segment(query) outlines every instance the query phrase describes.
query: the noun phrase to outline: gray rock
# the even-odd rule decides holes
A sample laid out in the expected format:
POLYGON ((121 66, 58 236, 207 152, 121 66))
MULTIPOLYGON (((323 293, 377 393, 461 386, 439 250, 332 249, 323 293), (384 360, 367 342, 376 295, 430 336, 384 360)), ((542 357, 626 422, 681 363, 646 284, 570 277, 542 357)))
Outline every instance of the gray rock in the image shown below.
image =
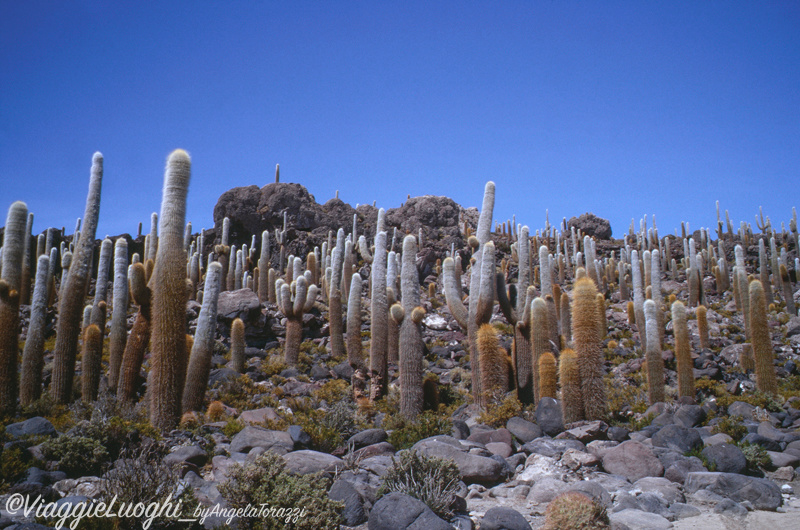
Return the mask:
POLYGON ((677 425, 667 425, 654 434, 652 438, 653 445, 657 447, 665 447, 683 454, 693 449, 703 447, 702 439, 696 430, 677 425))
POLYGON ((681 405, 675 413, 674 418, 677 423, 685 427, 690 428, 700 424, 706 418, 706 412, 700 405, 681 405))
POLYGON ((656 495, 663 499, 667 505, 671 505, 676 502, 684 502, 685 498, 679 486, 673 482, 663 477, 646 477, 638 480, 634 484, 634 491, 648 492, 656 495))
POLYGON ((610 511, 611 513, 622 511, 628 509, 643 510, 636 497, 626 492, 621 492, 616 496, 614 504, 610 511))
POLYGON ((373 456, 386 455, 392 456, 396 452, 394 446, 388 442, 381 442, 364 447, 353 452, 352 455, 356 458, 368 458, 373 456))
POLYGON ((649 492, 644 492, 639 495, 637 499, 640 505, 642 510, 660 515, 668 519, 671 515, 668 509, 668 506, 664 499, 653 493, 649 492))
POLYGON ((567 488, 567 483, 552 477, 545 476, 536 481, 531 487, 526 499, 535 504, 541 504, 550 502, 567 488))
POLYGON ((320 472, 329 473, 333 473, 344 468, 345 464, 342 459, 329 454, 311 450, 301 450, 282 455, 286 463, 285 471, 292 474, 299 475, 305 475, 320 472))
POLYGON ((181 446, 164 457, 163 461, 167 464, 178 464, 187 463, 201 468, 208 461, 208 455, 204 450, 197 446, 191 445, 193 446, 181 446))
POLYGON ((755 415, 755 411, 756 407, 748 403, 738 401, 733 403, 728 406, 727 411, 729 416, 740 416, 744 420, 749 420, 754 419, 755 415))
POLYGON ((309 373, 309 377, 313 380, 318 380, 327 379, 331 377, 330 370, 326 367, 318 364, 314 364, 311 368, 309 373))
POLYGON ((702 452, 703 456, 707 459, 709 463, 714 465, 716 471, 728 473, 741 473, 747 468, 747 462, 745 456, 737 446, 725 443, 705 447, 702 452))
POLYGON ((495 506, 491 508, 486 512, 481 520, 480 526, 481 530, 531 530, 531 526, 518 511, 508 507, 495 506))
POLYGON ((606 438, 606 434, 609 426, 603 421, 592 421, 569 429, 558 435, 558 438, 570 438, 578 440, 584 443, 588 443, 594 440, 601 440, 606 438))
POLYGON ((709 446, 721 444, 728 444, 733 443, 733 438, 728 435, 724 433, 719 433, 703 438, 704 445, 709 446))
POLYGON ((786 434, 782 432, 775 427, 768 421, 762 421, 758 426, 757 434, 778 443, 786 441, 786 434))
POLYGON ((24 421, 10 424, 6 426, 5 433, 13 439, 31 436, 54 436, 57 434, 55 429, 51 422, 42 417, 34 417, 24 421))
POLYGON ((333 367, 334 373, 340 378, 350 382, 354 372, 354 370, 348 362, 342 362, 333 367))
POLYGON ((549 397, 545 397, 540 400, 536 410, 536 422, 544 433, 550 436, 555 436, 564 430, 563 419, 560 405, 558 401, 549 397))
POLYGON ((236 380, 241 374, 232 369, 223 367, 218 369, 212 369, 210 373, 209 378, 208 386, 212 388, 221 384, 227 381, 236 380))
POLYGON ((771 463, 774 468, 791 467, 797 467, 800 463, 800 457, 789 452, 780 452, 766 451, 771 460, 771 463))
POLYGON ((664 468, 658 458, 654 455, 652 450, 640 442, 630 440, 610 449, 604 454, 602 462, 603 468, 609 473, 621 475, 633 482, 647 476, 661 476, 664 472, 664 468))
POLYGON ((700 509, 694 506, 680 502, 678 503, 674 503, 670 505, 669 509, 676 519, 683 519, 698 516, 702 513, 700 509))
POLYGON ((523 445, 522 450, 529 454, 541 454, 541 455, 559 459, 567 449, 573 449, 586 452, 586 446, 581 442, 577 440, 563 439, 551 439, 542 437, 534 440, 523 445))
POLYGON ((348 439, 347 444, 348 446, 352 445, 354 449, 359 449, 371 445, 386 441, 388 436, 385 430, 381 429, 367 429, 354 435, 348 439))
POLYGON ((629 509, 610 514, 609 518, 613 527, 626 528, 630 530, 665 530, 673 527, 672 523, 667 519, 657 514, 646 512, 641 510, 629 509))
POLYGON ((470 435, 470 429, 466 422, 462 420, 455 419, 452 421, 453 427, 453 437, 460 440, 466 440, 470 435))
POLYGON ((227 323, 231 323, 234 319, 239 318, 246 322, 250 320, 255 319, 260 312, 260 303, 256 294, 251 289, 242 289, 234 291, 224 291, 219 294, 217 306, 217 318, 227 323))
POLYGON ((714 512, 730 516, 744 517, 748 513, 746 508, 740 504, 730 499, 725 498, 714 506, 714 512))
POLYGON ((693 493, 701 489, 706 489, 723 497, 728 498, 736 502, 750 501, 755 509, 768 510, 775 510, 782 504, 781 490, 771 480, 730 473, 714 472, 694 472, 688 474, 684 487, 686 492, 693 493))
POLYGON ((466 452, 467 447, 457 440, 449 436, 435 436, 417 442, 410 450, 417 451, 428 456, 432 456, 454 460, 459 469, 461 479, 466 483, 495 483, 503 477, 505 469, 502 463, 490 458, 473 454, 466 452))
POLYGON ((604 486, 593 480, 584 480, 572 483, 567 486, 566 491, 577 491, 585 494, 595 500, 599 504, 607 508, 611 506, 611 496, 604 486))
POLYGON ((288 432, 269 430, 261 427, 253 426, 247 426, 232 438, 230 448, 230 452, 246 452, 255 447, 262 447, 267 450, 271 450, 279 454, 286 454, 294 448, 294 441, 288 432))
POLYGON ((574 226, 576 229, 580 229, 583 234, 596 237, 597 239, 606 240, 611 239, 612 231, 609 221, 587 212, 577 217, 571 217, 567 224, 570 228, 574 226))
POLYGON ((345 503, 342 511, 342 515, 345 525, 353 527, 364 523, 367 519, 367 514, 362 497, 351 483, 342 479, 338 479, 333 485, 327 495, 333 500, 345 503))
POLYGON ((417 499, 401 493, 392 492, 378 500, 369 513, 368 530, 452 530, 451 526, 439 517, 426 505, 417 499))
POLYGON ((287 431, 296 445, 303 447, 310 447, 312 440, 309 434, 304 431, 300 426, 296 425, 292 425, 288 427, 287 431))
POLYGON ((542 435, 542 430, 538 425, 518 417, 513 417, 508 420, 506 427, 513 435, 523 443, 526 443, 538 438, 542 435))
POLYGON ((607 435, 608 439, 613 441, 622 442, 628 439, 629 435, 629 431, 623 427, 613 426, 608 428, 607 435))
POLYGON ((765 437, 757 433, 748 433, 742 440, 742 442, 751 444, 752 445, 759 445, 769 451, 780 452, 782 449, 780 443, 765 437))

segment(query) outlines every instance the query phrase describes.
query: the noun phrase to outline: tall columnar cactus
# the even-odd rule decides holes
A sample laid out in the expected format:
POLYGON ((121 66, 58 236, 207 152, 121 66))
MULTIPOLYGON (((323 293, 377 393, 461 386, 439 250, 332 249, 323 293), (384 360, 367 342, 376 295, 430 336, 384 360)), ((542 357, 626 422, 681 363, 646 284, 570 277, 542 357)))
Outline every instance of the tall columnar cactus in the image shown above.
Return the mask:
POLYGON ((158 242, 159 242, 158 235, 158 214, 154 211, 151 215, 151 230, 148 239, 148 245, 146 249, 145 259, 155 261, 157 256, 158 242))
POLYGON ((657 326, 656 305, 653 300, 647 300, 644 305, 645 316, 647 329, 647 340, 645 357, 648 389, 648 401, 651 405, 657 402, 662 402, 665 400, 664 367, 660 344, 658 338, 657 326))
POLYGON ((261 235, 261 243, 260 256, 258 262, 259 275, 258 288, 258 296, 261 303, 267 302, 269 299, 269 257, 270 253, 269 232, 268 230, 264 230, 261 235))
POLYGON ((186 373, 186 327, 185 306, 188 299, 186 285, 186 255, 183 249, 183 231, 191 163, 188 153, 182 150, 176 150, 171 153, 167 161, 163 190, 159 231, 160 235, 154 272, 151 280, 153 293, 152 309, 153 313, 151 343, 152 355, 148 386, 150 398, 150 420, 154 427, 163 431, 175 427, 180 419, 182 395, 186 373))
POLYGON ((696 311, 697 327, 698 325, 699 344, 701 349, 705 349, 709 347, 709 328, 707 316, 707 308, 703 305, 699 305, 696 311))
MULTIPOLYGON (((82 402, 89 403, 96 400, 99 386, 100 372, 100 366, 103 342, 103 335, 99 327, 95 324, 90 324, 86 329, 84 333, 84 340, 83 344, 81 365, 82 373, 82 402)), ((100 305, 106 305, 102 301, 100 305)))
POLYGON ((559 382, 561 389, 561 405, 563 420, 566 423, 571 423, 584 418, 584 410, 581 387, 580 372, 578 361, 578 356, 574 350, 568 348, 563 350, 560 355, 559 370, 559 382))
POLYGON ((786 311, 789 315, 793 316, 797 315, 796 306, 794 302, 792 285, 788 270, 785 264, 779 264, 779 271, 781 279, 783 294, 786 306, 786 311))
POLYGON ((101 317, 105 319, 105 311, 101 312, 99 308, 99 302, 103 301, 107 303, 109 268, 112 255, 113 243, 109 238, 105 238, 101 244, 100 256, 99 256, 97 277, 95 287, 95 296, 92 309, 91 319, 91 323, 97 325, 100 330, 102 336, 105 334, 105 320, 101 321, 101 317))
POLYGON ((205 277, 203 301, 199 314, 192 347, 190 354, 182 401, 182 412, 201 410, 209 376, 216 332, 217 308, 222 276, 222 266, 217 262, 212 262, 209 266, 205 277))
POLYGON ((540 271, 541 293, 541 297, 543 298, 548 294, 552 294, 552 273, 550 263, 548 247, 544 245, 541 245, 538 250, 540 271))
POLYGON ((766 247, 764 237, 759 240, 759 277, 765 292, 766 300, 768 305, 773 303, 773 295, 770 280, 770 276, 768 266, 768 261, 766 251, 766 247))
POLYGON ((407 235, 403 241, 401 277, 401 293, 402 305, 405 315, 400 325, 399 343, 400 377, 400 411, 403 416, 409 419, 414 419, 422 411, 423 401, 422 383, 423 375, 423 348, 420 323, 424 317, 424 310, 419 306, 420 302, 419 282, 416 266, 417 243, 414 235, 407 235))
POLYGON ((349 365, 353 368, 354 374, 352 378, 353 398, 363 398, 365 391, 365 370, 361 337, 361 327, 362 323, 361 310, 361 305, 362 279, 360 274, 354 273, 352 277, 347 308, 347 339, 346 343, 348 360, 349 365))
POLYGON ((233 370, 239 373, 245 373, 245 328, 244 323, 240 318, 236 318, 232 323, 230 341, 231 339, 230 353, 233 370))
POLYGON ((566 292, 562 292, 560 308, 561 312, 561 333, 564 338, 565 343, 569 343, 572 339, 571 307, 569 297, 566 292))
POLYGON ((30 302, 31 261, 30 263, 31 250, 30 246, 31 240, 31 234, 34 217, 34 213, 29 213, 27 217, 27 221, 23 239, 23 255, 20 285, 20 304, 29 306, 30 302))
POLYGON ((74 252, 66 279, 62 278, 61 298, 59 303, 58 318, 54 351, 54 366, 52 375, 51 394, 56 403, 68 404, 72 396, 72 388, 81 324, 84 296, 88 284, 96 229, 99 214, 103 167, 103 157, 99 152, 94 154, 86 206, 83 231, 74 252))
POLYGON ((606 304, 604 295, 602 293, 598 293, 596 297, 597 309, 598 314, 597 318, 598 326, 598 335, 601 340, 605 337, 607 333, 608 325, 606 313, 606 304))
POLYGON ((26 203, 17 201, 10 206, 6 219, 2 257, 2 270, 0 274, 0 414, 13 415, 15 411, 18 391, 18 378, 17 369, 19 352, 18 339, 20 322, 19 317, 19 307, 23 260, 24 240, 28 214, 26 203))
POLYGON ((20 404, 24 407, 41 397, 42 371, 44 364, 43 355, 48 294, 47 286, 50 257, 46 254, 42 254, 38 259, 34 291, 27 337, 23 351, 20 392, 20 404))
POLYGON ((546 352, 539 358, 539 377, 540 381, 539 385, 541 397, 550 397, 555 399, 557 396, 557 366, 555 356, 550 352, 546 352))
POLYGON ((117 399, 123 402, 131 402, 135 400, 136 394, 136 386, 145 352, 150 342, 151 330, 151 304, 152 294, 150 289, 147 285, 145 266, 141 263, 133 263, 129 269, 129 275, 130 293, 134 302, 139 308, 124 350, 117 389, 117 399))
POLYGON ((388 321, 388 309, 386 287, 387 267, 386 232, 379 232, 376 236, 372 265, 371 282, 372 289, 371 296, 371 330, 370 353, 370 399, 375 400, 385 395, 388 384, 388 357, 387 353, 388 339, 387 335, 388 321))
POLYGON ((593 281, 587 277, 582 277, 575 282, 573 291, 572 314, 573 340, 578 359, 581 382, 581 392, 584 405, 585 419, 590 420, 604 419, 607 409, 603 376, 603 356, 600 339, 597 335, 597 322, 596 299, 597 289, 593 281))
MULTIPOLYGON (((386 291, 387 293, 387 305, 390 309, 396 301, 398 289, 397 285, 398 271, 396 256, 395 251, 389 251, 387 258, 386 291)), ((389 317, 387 324, 387 362, 397 364, 399 361, 399 324, 389 317)))
POLYGON ((337 233, 337 240, 336 247, 332 250, 331 269, 331 273, 328 298, 329 308, 329 323, 331 352, 333 357, 340 358, 344 356, 346 352, 344 344, 343 331, 342 296, 340 286, 342 279, 342 270, 344 258, 344 252, 345 242, 344 231, 340 228, 337 233))
POLYGON ((508 388, 508 374, 505 351, 500 347, 497 331, 491 324, 486 323, 481 325, 477 333, 478 356, 485 369, 482 373, 482 387, 485 394, 484 403, 497 402, 501 400, 508 388))
POLYGON ((659 345, 664 343, 665 324, 664 317, 664 311, 662 310, 663 298, 661 290, 661 259, 659 250, 654 249, 651 254, 651 278, 652 298, 656 304, 656 317, 659 345))
POLYGON ((531 304, 531 319, 530 332, 531 334, 530 341, 532 348, 533 386, 534 398, 535 403, 538 403, 542 396, 539 386, 540 379, 539 372, 539 361, 541 356, 547 351, 551 351, 549 314, 545 300, 540 297, 536 297, 531 304))
POLYGON ((749 295, 751 318, 751 341, 755 365, 756 384, 758 389, 764 393, 777 394, 777 378, 774 363, 774 354, 767 319, 767 308, 763 286, 759 280, 755 280, 749 284, 749 295))
POLYGON ((639 332, 642 350, 646 343, 646 330, 644 310, 643 308, 645 299, 639 258, 637 250, 631 251, 631 259, 632 275, 634 294, 634 310, 637 329, 639 332))
POLYGON ((302 341, 303 315, 309 311, 315 302, 318 292, 317 285, 308 286, 305 276, 301 276, 293 282, 294 290, 291 285, 279 280, 280 286, 280 307, 287 319, 286 326, 286 339, 284 349, 284 358, 287 365, 296 366, 302 341))
POLYGON ((489 180, 486 184, 476 235, 474 240, 474 263, 471 270, 469 303, 467 308, 463 308, 463 303, 460 297, 452 296, 454 290, 446 289, 445 293, 448 306, 453 316, 457 314, 463 316, 466 311, 467 317, 465 322, 458 321, 463 328, 465 323, 470 346, 472 381, 472 392, 474 401, 480 405, 483 395, 481 388, 480 364, 477 354, 477 330, 480 325, 489 321, 495 294, 495 252, 494 245, 490 240, 492 216, 495 198, 495 183, 489 180))
MULTIPOLYGON (((675 343, 675 354, 677 366, 678 392, 679 397, 688 397, 693 399, 695 394, 693 365, 693 361, 691 356, 687 318, 685 307, 680 301, 675 301, 672 305, 671 309, 675 343)), ((699 316, 700 312, 700 308, 698 308, 698 327, 700 319, 699 316)))

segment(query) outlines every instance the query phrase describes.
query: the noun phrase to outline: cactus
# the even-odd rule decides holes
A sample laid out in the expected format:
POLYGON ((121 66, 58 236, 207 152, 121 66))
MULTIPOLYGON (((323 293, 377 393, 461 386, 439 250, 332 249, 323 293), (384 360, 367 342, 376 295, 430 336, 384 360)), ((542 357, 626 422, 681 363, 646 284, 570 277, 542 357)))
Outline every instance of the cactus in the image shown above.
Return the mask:
POLYGON ((27 337, 23 351, 20 392, 20 404, 24 407, 41 397, 42 371, 44 365, 43 354, 45 335, 45 326, 48 294, 47 287, 50 257, 44 253, 38 259, 33 299, 27 337))
POLYGON ((154 211, 151 215, 151 230, 148 239, 148 243, 145 249, 145 259, 155 261, 157 255, 158 243, 158 214, 154 211))
POLYGON ((694 267, 689 267, 686 271, 687 284, 688 288, 688 305, 691 307, 695 307, 699 304, 700 298, 700 279, 698 271, 694 267))
POLYGON ((772 287, 770 281, 770 276, 768 266, 768 262, 764 237, 759 240, 759 277, 765 292, 766 301, 768 305, 773 303, 773 298, 772 287))
POLYGON ((664 312, 662 309, 663 298, 661 290, 661 260, 659 250, 654 249, 651 254, 651 276, 652 298, 656 304, 656 314, 657 330, 660 344, 664 343, 665 324, 664 317, 664 312))
MULTIPOLYGON (((420 325, 425 312, 419 305, 420 299, 418 275, 415 262, 417 251, 416 238, 412 235, 407 235, 403 241, 401 277, 401 298, 404 317, 400 323, 399 345, 400 375, 400 413, 408 419, 414 419, 422 410, 423 400, 422 387, 423 365, 423 348, 420 325)), ((393 309, 393 319, 397 312, 393 309)))
POLYGON ((538 248, 540 273, 541 291, 541 297, 543 298, 548 294, 552 294, 552 271, 551 271, 549 255, 547 246, 543 245, 538 248))
POLYGON ((531 309, 530 342, 532 346, 533 385, 534 397, 534 402, 538 403, 542 396, 540 391, 539 384, 540 379, 538 371, 540 358, 546 351, 551 351, 549 314, 546 302, 540 297, 536 297, 531 304, 531 309))
POLYGON ((484 403, 491 403, 500 401, 508 388, 508 375, 505 351, 500 346, 496 329, 490 324, 486 323, 481 325, 477 333, 477 339, 478 355, 483 366, 481 385, 485 394, 484 403))
POLYGON ((218 262, 213 262, 209 265, 205 279, 203 300, 198 319, 193 343, 191 351, 182 401, 182 412, 197 410, 201 410, 210 372, 216 329, 217 304, 221 285, 222 267, 218 262))
POLYGON ((749 289, 751 336, 751 341, 755 365, 756 385, 759 391, 771 394, 777 394, 777 378, 774 363, 774 354, 767 319, 767 309, 763 284, 758 280, 754 280, 749 285, 749 289))
POLYGON ((571 349, 563 349, 560 355, 559 372, 559 382, 561 389, 561 404, 563 420, 566 423, 570 423, 584 419, 584 410, 581 389, 580 371, 578 363, 578 357, 575 351, 571 349))
POLYGON ((387 348, 388 307, 386 293, 387 260, 386 243, 386 232, 380 232, 376 235, 372 266, 371 285, 372 289, 371 296, 371 330, 370 353, 370 399, 374 401, 385 396, 388 385, 387 348))
MULTIPOLYGON (((394 251, 390 251, 387 256, 386 283, 387 305, 390 309, 396 301, 397 283, 397 272, 398 268, 396 255, 394 251)), ((399 324, 390 317, 387 322, 387 362, 397 364, 399 361, 399 324)))
POLYGON ((318 291, 317 286, 313 284, 309 286, 305 277, 301 275, 291 285, 279 280, 280 286, 280 307, 287 319, 286 326, 286 339, 284 347, 284 357, 286 364, 293 366, 297 364, 302 337, 303 315, 309 311, 315 302, 318 291))
POLYGON ((705 349, 709 347, 709 329, 707 317, 707 308, 703 305, 699 305, 696 311, 697 327, 698 325, 699 344, 701 349, 705 349))
POLYGON ((128 298, 129 294, 127 273, 128 269, 128 246, 126 240, 121 237, 116 240, 114 259, 114 271, 112 319, 109 340, 109 367, 108 386, 110 391, 115 393, 116 391, 121 363, 127 340, 127 318, 128 298))
POLYGON ((557 396, 557 373, 556 360, 554 356, 551 352, 544 352, 539 359, 539 388, 541 397, 550 397, 555 399, 557 396))
POLYGON ((233 370, 239 373, 245 373, 245 329, 244 322, 239 318, 237 318, 232 322, 230 340, 231 340, 230 353, 233 370))
POLYGON ((647 340, 645 357, 648 389, 648 401, 651 405, 657 402, 663 402, 665 398, 664 371, 664 365, 659 342, 657 328, 658 323, 656 315, 657 309, 654 301, 649 300, 645 302, 644 307, 647 330, 647 340))
POLYGON ((561 308, 561 333, 564 338, 564 342, 567 343, 572 340, 571 308, 569 297, 566 292, 562 292, 560 308, 561 308))
POLYGON ((347 350, 348 362, 354 371, 354 375, 352 379, 353 387, 353 395, 354 399, 363 398, 365 381, 363 351, 361 336, 361 327, 362 323, 361 308, 362 279, 360 274, 356 273, 352 276, 347 308, 347 340, 346 344, 347 350))
POLYGON ((634 310, 636 327, 639 333, 641 347, 644 348, 646 344, 646 330, 645 317, 643 308, 644 302, 644 291, 640 269, 640 264, 637 250, 631 251, 631 259, 632 275, 634 294, 634 310))
MULTIPOLYGON (((695 394, 693 364, 690 348, 689 336, 685 306, 679 301, 675 301, 671 307, 673 326, 675 341, 675 355, 677 367, 678 397, 688 397, 693 399, 695 394)), ((703 308, 703 314, 705 314, 705 307, 701 305, 697 312, 698 316, 698 328, 700 320, 700 308, 703 308)))
POLYGON ((342 358, 346 353, 344 344, 343 333, 342 297, 340 286, 342 279, 342 269, 344 249, 345 245, 344 240, 344 231, 340 228, 337 233, 337 242, 335 247, 332 252, 331 267, 331 276, 329 284, 328 305, 329 303, 329 322, 331 353, 334 358, 342 358))
POLYGON ((51 394, 55 402, 65 404, 70 403, 79 337, 81 331, 80 326, 85 291, 88 284, 94 240, 99 213, 103 168, 103 156, 99 153, 94 153, 84 219, 83 235, 78 241, 74 252, 66 279, 62 276, 61 298, 59 304, 51 388, 51 394))
POLYGON ((31 265, 30 261, 31 251, 30 245, 31 239, 31 234, 34 217, 34 213, 29 213, 27 217, 27 221, 23 238, 22 266, 20 284, 20 305, 30 305, 31 275, 31 265))
POLYGON ((18 391, 18 379, 17 368, 19 352, 18 339, 20 323, 19 314, 20 293, 22 278, 24 239, 28 215, 26 203, 17 201, 12 204, 8 211, 4 234, 4 243, 2 255, 2 270, 0 274, 0 415, 14 416, 18 391))
POLYGON ((786 312, 792 316, 798 315, 794 301, 791 281, 786 264, 780 264, 779 269, 785 303, 786 307, 786 312))
MULTIPOLYGON (((81 364, 82 376, 82 402, 89 403, 96 400, 99 386, 101 357, 103 344, 103 335, 99 327, 95 324, 91 324, 85 329, 84 336, 81 364)), ((105 306, 105 302, 102 302, 98 305, 105 306)))
POLYGON ((585 420, 596 420, 604 418, 606 414, 606 406, 605 391, 603 379, 603 356, 600 339, 597 335, 597 322, 596 299, 597 289, 593 281, 585 276, 574 283, 572 310, 573 342, 577 354, 580 374, 582 399, 584 404, 585 420))
POLYGON ((152 299, 151 366, 148 383, 148 392, 150 396, 150 420, 153 426, 162 431, 174 428, 178 424, 181 414, 182 395, 186 373, 186 323, 185 308, 188 297, 186 287, 186 257, 183 247, 183 229, 185 222, 186 200, 190 177, 190 157, 184 150, 176 150, 171 153, 167 161, 162 198, 157 256, 152 278, 152 299))
POLYGON ((432 373, 428 373, 423 380, 423 409, 426 410, 438 411, 439 405, 439 380, 437 375, 432 373))
POLYGON ((151 302, 152 294, 150 289, 147 285, 145 267, 141 262, 131 265, 128 272, 131 295, 135 304, 139 306, 137 314, 123 353, 117 390, 117 399, 123 402, 132 402, 135 398, 136 382, 139 375, 145 351, 149 345, 151 332, 151 302))
POLYGON ((260 257, 258 261, 259 276, 258 287, 258 293, 259 301, 263 303, 269 301, 269 257, 270 253, 269 232, 268 230, 264 230, 261 235, 261 244, 260 257))
POLYGON ((602 293, 598 293, 596 296, 597 311, 598 335, 601 340, 605 337, 607 333, 608 325, 606 313, 606 306, 605 297, 602 293))

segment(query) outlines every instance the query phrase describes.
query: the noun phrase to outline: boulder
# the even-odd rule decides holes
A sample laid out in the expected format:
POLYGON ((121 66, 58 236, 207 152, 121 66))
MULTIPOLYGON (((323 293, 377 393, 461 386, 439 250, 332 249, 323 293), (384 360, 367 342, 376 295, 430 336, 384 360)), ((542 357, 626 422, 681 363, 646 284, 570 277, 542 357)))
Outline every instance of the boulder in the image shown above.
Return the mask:
POLYGON ((510 432, 523 443, 529 442, 541 436, 542 432, 541 428, 536 424, 516 416, 509 419, 506 425, 506 429, 510 432))
POLYGON ((454 460, 459 469, 461 479, 466 483, 495 483, 503 477, 504 466, 499 462, 491 458, 474 454, 467 452, 468 447, 450 436, 434 436, 418 442, 410 449, 429 456, 454 460))
POLYGON ((608 449, 603 456, 602 463, 604 469, 609 473, 621 475, 633 482, 645 477, 651 476, 656 477, 663 475, 664 467, 649 447, 637 441, 628 440, 615 447, 608 449))
POLYGON ((246 452, 255 447, 261 447, 267 450, 272 450, 280 454, 286 454, 294 448, 294 441, 288 432, 269 430, 261 427, 253 426, 248 426, 235 435, 231 441, 230 448, 230 452, 246 452))
POLYGON ((13 439, 31 436, 54 436, 57 434, 55 429, 50 421, 42 417, 37 416, 24 421, 10 424, 6 426, 5 433, 13 439))
POLYGON ((398 492, 392 492, 378 500, 370 511, 368 525, 368 530, 452 530, 452 526, 440 518, 426 505, 422 501, 398 492))
POLYGON ((342 459, 329 454, 311 450, 299 450, 282 455, 286 462, 285 471, 291 474, 298 475, 305 475, 319 472, 328 473, 333 473, 344 468, 345 464, 342 459))
POLYGON ((550 397, 543 397, 540 401, 536 409, 536 422, 543 432, 549 436, 555 436, 563 431, 564 427, 562 413, 560 405, 558 401, 550 397))
POLYGON ((577 217, 572 217, 568 222, 568 228, 574 227, 581 230, 584 235, 592 236, 598 239, 605 240, 611 239, 612 231, 609 221, 596 216, 592 213, 587 212, 577 217))
POLYGON ((531 526, 520 513, 509 507, 497 506, 491 508, 486 512, 481 520, 480 526, 481 530, 530 530, 531 526))
POLYGON ((738 502, 749 501, 755 509, 764 510, 776 510, 782 503, 780 488, 770 480, 732 473, 716 472, 691 472, 687 476, 683 489, 688 493, 694 493, 699 490, 704 489, 728 499, 738 502))
POLYGON ((652 436, 652 442, 654 446, 667 448, 677 452, 683 454, 693 449, 699 448, 703 446, 702 439, 696 430, 684 427, 676 424, 664 426, 652 436))
POLYGON ((613 528, 625 528, 629 530, 654 530, 669 529, 673 527, 672 523, 664 517, 657 514, 635 509, 626 509, 621 511, 610 514, 609 518, 613 528))
POLYGON ((234 319, 239 318, 246 322, 256 320, 260 312, 260 303, 256 294, 251 289, 240 289, 235 291, 224 291, 219 294, 217 306, 217 318, 223 322, 230 324, 234 319))
POLYGON ((728 473, 743 473, 747 466, 747 462, 743 453, 737 446, 726 443, 720 443, 705 447, 702 452, 703 455, 709 463, 714 465, 716 471, 728 473))
POLYGON ((346 526, 355 527, 367 521, 367 511, 362 497, 351 483, 342 479, 338 479, 332 486, 328 494, 329 498, 335 501, 339 501, 344 503, 344 507, 342 511, 342 518, 346 526))

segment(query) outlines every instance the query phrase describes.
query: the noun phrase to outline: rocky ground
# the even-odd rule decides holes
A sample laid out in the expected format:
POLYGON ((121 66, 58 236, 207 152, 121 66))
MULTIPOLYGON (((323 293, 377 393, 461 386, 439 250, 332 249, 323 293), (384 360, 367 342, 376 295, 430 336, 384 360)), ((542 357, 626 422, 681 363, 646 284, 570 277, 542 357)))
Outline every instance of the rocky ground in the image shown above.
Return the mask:
MULTIPOLYGON (((222 292, 219 300, 217 353, 214 357, 208 397, 217 407, 185 419, 180 428, 164 436, 170 453, 163 460, 180 468, 180 485, 192 487, 194 496, 203 506, 224 503, 218 487, 227 480, 233 464, 250 462, 267 450, 282 455, 288 472, 298 475, 317 473, 330 479, 329 497, 342 502, 343 527, 365 529, 441 528, 521 529, 543 527, 548 504, 563 491, 583 492, 607 509, 613 529, 702 529, 800 528, 800 319, 777 306, 768 315, 781 391, 774 397, 755 392, 754 375, 738 369, 739 351, 745 341, 742 319, 729 292, 717 292, 711 275, 704 279, 711 339, 708 349, 699 349, 695 319, 690 319, 697 391, 696 400, 678 400, 671 323, 667 320, 664 352, 668 402, 647 406, 639 338, 617 289, 607 292, 606 379, 610 414, 607 420, 563 425, 559 401, 546 397, 536 406, 523 407, 510 398, 484 412, 468 402, 470 374, 465 335, 448 311, 435 270, 421 268, 426 375, 437 382, 439 406, 426 427, 413 428, 397 420, 398 366, 390 363, 391 392, 381 405, 347 401, 353 370, 344 358, 332 358, 328 346, 327 307, 320 302, 304 318, 304 343, 299 366, 290 368, 281 363, 285 319, 274 304, 261 303, 250 289, 222 292), (461 481, 452 505, 455 515, 445 522, 417 499, 397 493, 379 497, 380 482, 402 445, 425 455, 455 460, 461 481), (232 370, 228 355, 230 324, 237 316, 246 322, 248 344, 246 378, 232 370), (427 283, 436 283, 435 296, 428 298, 427 283)), ((100 497, 107 475, 99 473, 70 477, 41 452, 41 441, 65 433, 85 433, 86 425, 37 416, 7 425, 5 450, 17 445, 39 459, 40 465, 30 469, 0 497, 0 528, 33 528, 32 519, 9 513, 5 502, 17 491, 66 502, 100 497)), ((686 283, 681 273, 674 280, 667 274, 662 277, 662 295, 687 300, 686 283)), ((508 350, 513 332, 496 306, 492 318, 508 350)), ((309 235, 321 225, 314 209, 306 208, 309 235)), ((186 307, 190 330, 195 324, 200 305, 192 302, 186 307)), ((597 250, 604 254, 620 247, 621 241, 603 240, 597 250)), ((364 344, 369 344, 369 311, 365 306, 362 313, 364 344)), ((457 240, 458 222, 446 245, 432 246, 438 253, 457 240)), ((435 255, 423 250, 417 263, 435 263, 435 255)), ((210 517, 205 527, 226 526, 224 518, 210 517)), ((748 248, 748 264, 755 263, 757 247, 748 248)), ((370 265, 361 263, 360 273, 368 279, 370 265)), ((97 413, 83 411, 85 421, 95 421, 97 413)))

